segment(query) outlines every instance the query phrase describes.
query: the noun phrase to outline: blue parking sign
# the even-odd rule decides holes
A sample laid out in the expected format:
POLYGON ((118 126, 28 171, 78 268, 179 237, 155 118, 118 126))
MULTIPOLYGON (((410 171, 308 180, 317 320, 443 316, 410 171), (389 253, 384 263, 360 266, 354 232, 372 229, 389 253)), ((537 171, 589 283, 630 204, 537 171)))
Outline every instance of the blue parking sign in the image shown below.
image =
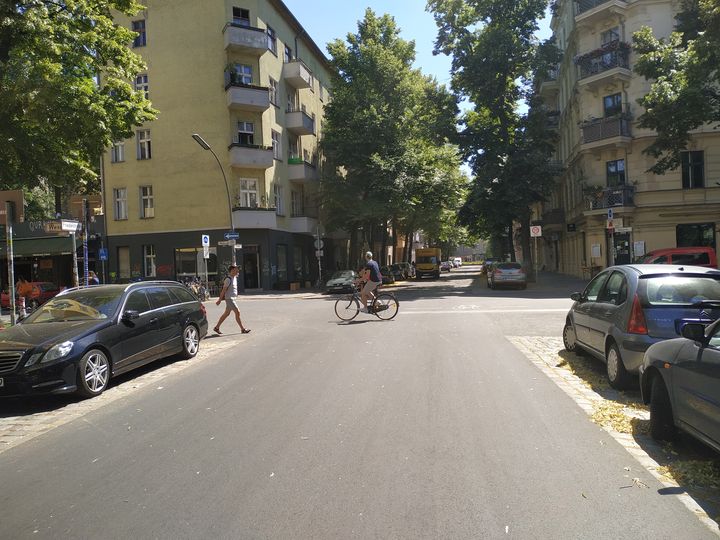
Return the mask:
POLYGON ((108 252, 107 248, 103 248, 105 247, 99 249, 99 259, 102 261, 107 261, 108 259, 108 252))

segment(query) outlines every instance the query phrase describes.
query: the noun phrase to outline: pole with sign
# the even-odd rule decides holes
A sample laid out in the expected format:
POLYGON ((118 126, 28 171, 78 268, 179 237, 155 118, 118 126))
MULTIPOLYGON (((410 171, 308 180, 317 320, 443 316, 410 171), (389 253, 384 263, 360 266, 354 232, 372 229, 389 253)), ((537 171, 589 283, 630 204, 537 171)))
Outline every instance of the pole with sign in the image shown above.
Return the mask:
POLYGON ((82 234, 83 252, 83 271, 84 275, 83 280, 85 286, 89 286, 89 273, 88 250, 88 199, 82 199, 82 208, 83 230, 82 234))
POLYGON ((534 260, 534 269, 536 284, 539 280, 538 271, 538 238, 542 236, 542 227, 539 225, 534 225, 530 227, 530 235, 534 240, 534 249, 535 253, 534 260))
POLYGON ((322 266, 321 262, 323 254, 322 250, 324 243, 320 237, 319 226, 316 226, 316 238, 314 242, 314 245, 316 249, 316 255, 318 263, 318 287, 322 287, 322 266))
POLYGON ((8 265, 9 287, 11 314, 11 322, 13 326, 16 322, 15 282, 13 253, 12 230, 12 225, 14 218, 14 203, 11 201, 6 201, 5 205, 6 215, 6 240, 8 265))

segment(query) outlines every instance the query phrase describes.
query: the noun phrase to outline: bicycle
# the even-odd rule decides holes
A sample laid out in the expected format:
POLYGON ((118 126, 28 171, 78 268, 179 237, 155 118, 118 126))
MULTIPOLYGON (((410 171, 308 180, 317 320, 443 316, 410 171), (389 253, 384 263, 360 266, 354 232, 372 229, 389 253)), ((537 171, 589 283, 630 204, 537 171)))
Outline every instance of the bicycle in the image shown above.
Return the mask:
MULTIPOLYGON (((374 297, 372 303, 368 308, 368 313, 373 314, 381 320, 391 320, 397 315, 399 308, 399 303, 394 294, 387 292, 378 292, 374 297)), ((337 317, 343 321, 350 321, 354 319, 360 311, 361 299, 358 286, 354 291, 351 295, 345 295, 337 300, 334 307, 337 317)))

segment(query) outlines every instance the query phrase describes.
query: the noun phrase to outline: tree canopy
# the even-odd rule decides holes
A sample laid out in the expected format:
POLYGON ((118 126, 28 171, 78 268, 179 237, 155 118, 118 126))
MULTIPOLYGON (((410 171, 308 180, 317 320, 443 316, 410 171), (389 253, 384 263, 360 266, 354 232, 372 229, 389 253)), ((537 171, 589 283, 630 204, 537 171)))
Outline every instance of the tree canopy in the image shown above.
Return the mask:
POLYGON ((676 31, 667 39, 655 39, 651 28, 644 27, 633 35, 634 48, 639 56, 634 68, 636 72, 653 81, 649 91, 639 102, 646 110, 639 118, 639 126, 657 131, 657 136, 653 142, 644 152, 656 158, 656 162, 649 170, 660 175, 681 165, 681 152, 686 148, 691 136, 690 132, 704 124, 720 122, 720 4, 715 0, 685 0, 677 19, 676 31))
POLYGON ((135 35, 132 31, 114 24, 112 10, 129 15, 137 13, 142 7, 133 0, 78 0, 68 1, 46 0, 0 0, 0 184, 4 188, 23 188, 29 191, 38 186, 49 185, 79 190, 96 180, 99 157, 112 141, 131 136, 133 127, 153 119, 156 113, 142 92, 136 92, 131 83, 144 66, 140 58, 129 47, 135 35))

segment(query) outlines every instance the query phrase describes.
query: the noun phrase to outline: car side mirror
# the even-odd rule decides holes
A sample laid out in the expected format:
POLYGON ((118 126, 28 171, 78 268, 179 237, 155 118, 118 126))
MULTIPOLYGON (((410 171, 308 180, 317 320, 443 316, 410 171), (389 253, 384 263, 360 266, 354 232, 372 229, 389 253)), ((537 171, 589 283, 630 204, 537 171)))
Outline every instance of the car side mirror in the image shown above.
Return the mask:
POLYGON ((704 346, 707 342, 707 338, 705 336, 705 325, 698 323, 686 323, 682 328, 681 332, 682 336, 686 338, 703 344, 704 346))
POLYGON ((573 292, 570 296, 570 297, 573 301, 578 302, 582 301, 582 294, 578 292, 573 292))
POLYGON ((138 319, 140 315, 138 311, 136 310, 127 310, 123 313, 122 317, 122 321, 131 321, 135 319, 138 319))

